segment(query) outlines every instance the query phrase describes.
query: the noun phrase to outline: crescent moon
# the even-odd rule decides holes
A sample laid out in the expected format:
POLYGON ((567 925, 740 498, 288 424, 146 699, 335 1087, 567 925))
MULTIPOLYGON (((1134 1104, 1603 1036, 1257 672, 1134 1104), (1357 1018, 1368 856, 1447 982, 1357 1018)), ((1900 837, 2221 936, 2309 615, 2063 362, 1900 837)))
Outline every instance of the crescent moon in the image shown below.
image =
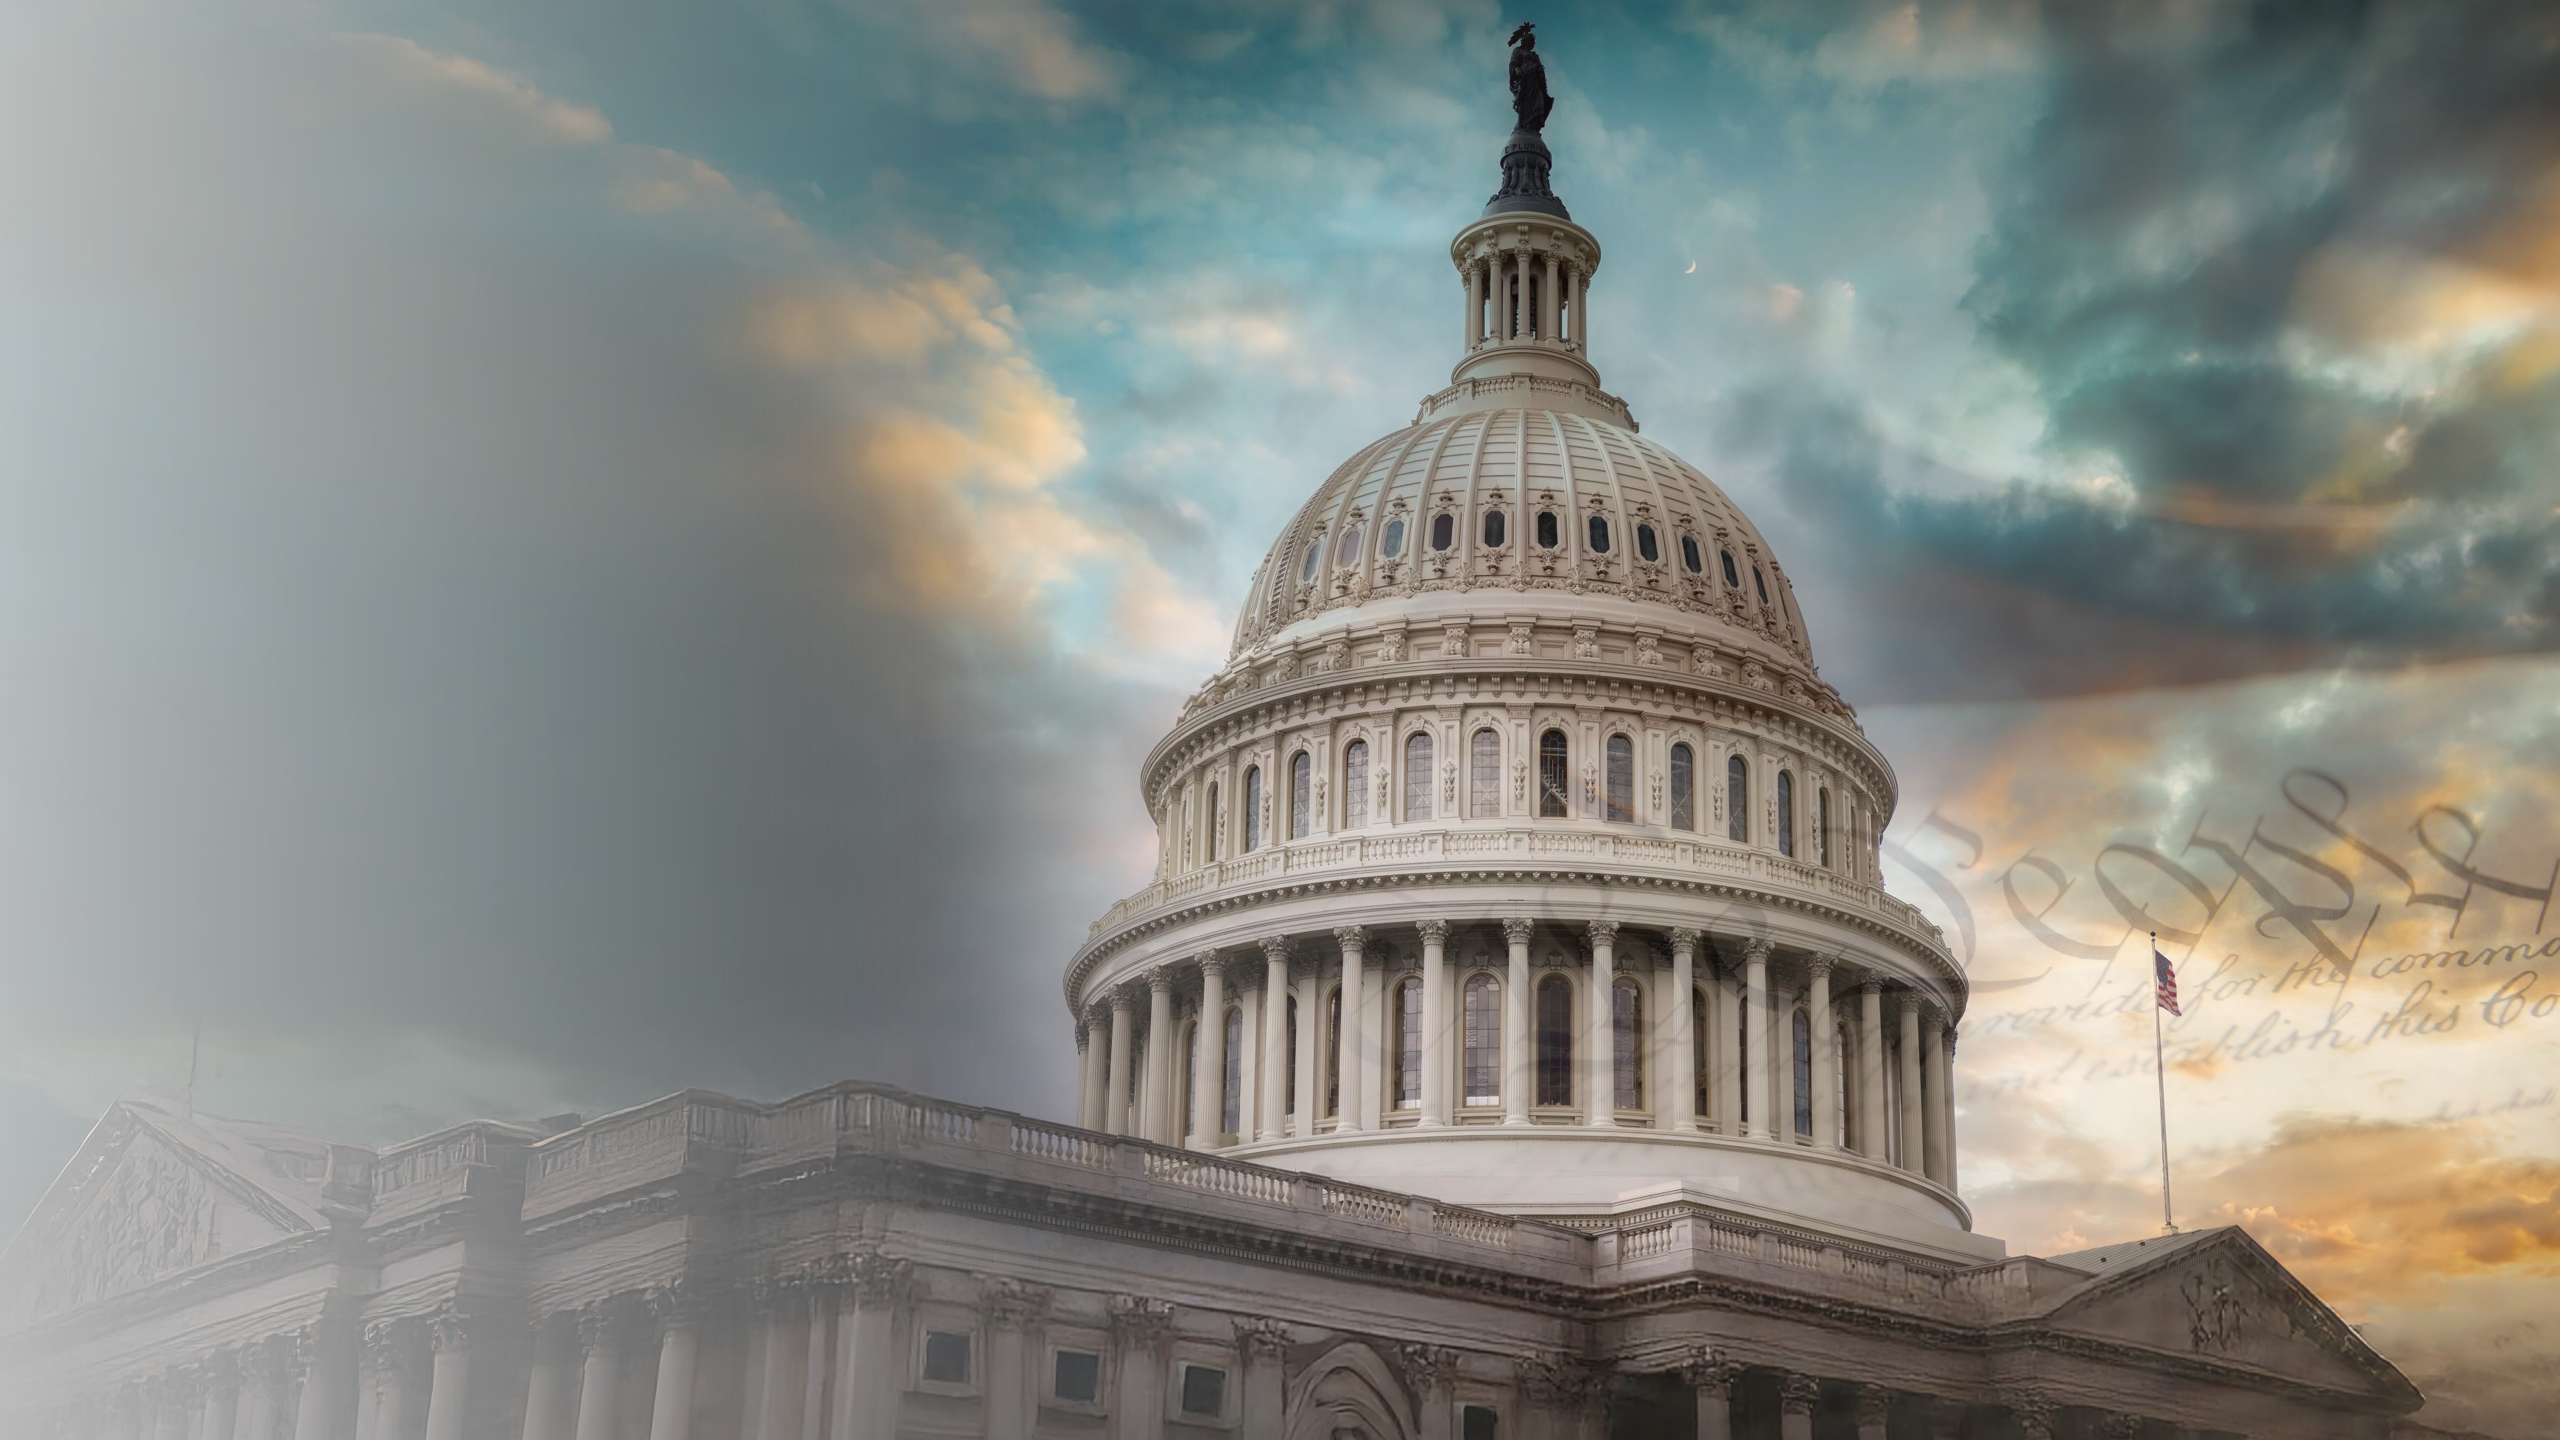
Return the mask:
POLYGON ((1697 262, 1693 260, 1683 272, 1685 274, 1694 274, 1697 268, 1697 262))

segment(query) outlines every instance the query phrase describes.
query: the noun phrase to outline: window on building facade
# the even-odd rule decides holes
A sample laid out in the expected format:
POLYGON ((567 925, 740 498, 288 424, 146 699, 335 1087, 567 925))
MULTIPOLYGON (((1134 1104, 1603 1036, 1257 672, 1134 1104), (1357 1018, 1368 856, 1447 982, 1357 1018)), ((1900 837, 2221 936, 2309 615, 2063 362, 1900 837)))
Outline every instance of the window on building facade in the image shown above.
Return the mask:
POLYGON ((1536 1103, 1543 1106, 1565 1106, 1573 1104, 1573 1051, 1571 983, 1565 976, 1551 974, 1539 983, 1537 992, 1536 1079, 1536 1103))
POLYGON ((1670 823, 1674 829, 1695 830, 1695 769, 1693 748, 1685 743, 1675 743, 1671 748, 1669 761, 1670 823))
POLYGON ((1209 861, 1214 862, 1222 858, 1221 846, 1223 838, 1221 820, 1220 793, 1218 783, 1212 782, 1208 788, 1207 815, 1208 835, 1207 856, 1209 861))
POLYGON ((1777 847, 1782 855, 1792 857, 1796 854, 1793 779, 1790 771, 1781 768, 1776 779, 1777 829, 1777 847))
POLYGON ((1851 1043, 1847 1024, 1835 1024, 1833 1040, 1834 1052, 1834 1143, 1843 1150, 1850 1147, 1850 1130, 1848 1098, 1853 1072, 1849 1063, 1851 1043))
POLYGON ((1364 740, 1354 740, 1344 748, 1343 811, 1345 828, 1358 828, 1367 824, 1369 807, 1369 744, 1364 740))
POLYGON ((1062 1349, 1054 1354, 1051 1394, 1054 1399, 1073 1404, 1096 1404, 1100 1398, 1100 1355, 1096 1352, 1062 1349))
POLYGON ((1752 570, 1754 583, 1760 605, 1764 608, 1768 608, 1771 602, 1761 567, 1755 563, 1752 570))
POLYGON ((1344 529, 1336 550, 1335 565, 1339 568, 1356 564, 1360 555, 1360 548, 1364 533, 1364 526, 1354 523, 1344 529))
POLYGON ((1502 1440, 1497 1412, 1493 1407, 1481 1405, 1468 1405, 1463 1407, 1460 1440, 1502 1440))
POLYGON ((1741 755, 1729 757, 1727 768, 1727 838, 1737 842, 1747 842, 1749 834, 1748 805, 1748 764, 1741 755))
POLYGON ((1446 551, 1452 548, 1454 541, 1454 516, 1445 512, 1434 516, 1431 527, 1431 548, 1436 551, 1446 551))
POLYGON ((1221 1078, 1221 1134, 1242 1134, 1240 1107, 1243 1064, 1243 1015, 1240 1007, 1228 1007, 1223 1024, 1223 1072, 1221 1078))
POLYGON ((1613 987, 1612 1035, 1613 1045, 1614 1105, 1619 1109, 1640 1109, 1644 1104, 1643 1081, 1644 1021, 1642 995, 1635 982, 1622 980, 1613 987))
POLYGON ((1684 566, 1688 572, 1695 574, 1703 572, 1702 552, 1694 537, 1685 534, 1679 539, 1684 566))
POLYGON ((967 1385, 971 1382, 972 1338, 967 1332, 928 1330, 924 1337, 921 1376, 926 1382, 948 1385, 967 1385))
POLYGON ((1340 1072, 1342 1009, 1343 997, 1340 987, 1336 986, 1329 991, 1319 1070, 1325 1081, 1321 1115, 1334 1118, 1340 1114, 1342 1076, 1340 1072))
POLYGON ((1487 547, 1501 547, 1505 542, 1505 517, 1503 512, 1497 509, 1488 511, 1484 518, 1482 530, 1483 544, 1487 547))
POLYGON ((1610 548, 1610 526, 1603 516, 1595 514, 1587 518, 1587 534, 1590 550, 1596 554, 1606 554, 1610 548))
POLYGON ((1737 1111, 1745 1128, 1749 1128, 1752 1122, 1751 1097, 1751 1063, 1750 1006, 1746 1003, 1733 1006, 1735 1013, 1729 1031, 1735 1038, 1735 1054, 1737 1074, 1737 1111))
POLYGON ((1813 1132, 1811 1085, 1812 1061, 1813 1056, 1809 1017, 1804 1010, 1799 1009, 1792 1012, 1793 1054, 1794 1130, 1798 1134, 1810 1137, 1813 1132))
POLYGON ((1311 802, 1312 760, 1309 752, 1300 751, 1291 758, 1289 774, 1289 839, 1305 839, 1311 832, 1312 819, 1311 802))
POLYGON ((1245 814, 1243 824, 1243 850, 1248 853, 1257 849, 1260 842, 1262 776, 1258 765, 1247 768, 1244 789, 1245 814))
POLYGON ((1396 985, 1394 995, 1393 1034, 1395 1038, 1395 1107, 1399 1109, 1418 1108, 1421 1101, 1422 1071, 1422 987, 1419 978, 1408 977, 1396 985))
MULTIPOLYGON (((1719 549, 1719 556, 1724 579, 1727 587, 1739 589, 1740 584, 1739 573, 1732 554, 1729 550, 1719 549)), ((1309 572, 1312 574, 1312 565, 1309 572)))
POLYGON ((1496 731, 1489 727, 1477 730, 1471 738, 1470 771, 1470 810, 1476 818, 1498 818, 1501 813, 1500 739, 1496 731))
POLYGON ((1692 1034, 1699 1038, 1692 1047, 1694 1100, 1695 1114, 1703 1119, 1714 1115, 1711 1091, 1713 1060, 1712 1034, 1708 993, 1704 987, 1696 987, 1692 995, 1692 1034))
POLYGON ((1323 536, 1321 530, 1309 537, 1301 568, 1301 584, 1312 582, 1320 565, 1323 547, 1323 536))
POLYGON ((1900 1165, 1904 1163, 1902 1103, 1901 1047, 1898 1038, 1885 1041, 1883 1061, 1884 1102, 1882 1119, 1885 1145, 1885 1157, 1889 1164, 1900 1165))
POLYGON ((1539 743, 1539 815, 1544 818, 1563 818, 1569 814, 1569 749, 1566 737, 1561 730, 1548 730, 1542 734, 1539 743))
POLYGON ((1827 787, 1820 787, 1817 793, 1817 805, 1815 838, 1817 863, 1823 868, 1830 869, 1832 864, 1831 829, 1831 797, 1827 787))
POLYGON ((1463 1103, 1469 1105, 1491 1105, 1500 1103, 1501 1040, 1500 983, 1489 975, 1479 974, 1468 980, 1463 993, 1463 1103))
POLYGON ((1650 524, 1640 524, 1635 532, 1639 557, 1648 563, 1660 561, 1660 555, 1657 533, 1650 524))
POLYGON ((1285 1045, 1286 1078, 1282 1100, 1283 1113, 1293 1117, 1298 1113, 1296 1101, 1299 1073, 1299 1004, 1295 995, 1291 995, 1286 1002, 1285 1045))
POLYGON ((1196 1133, 1197 1127, 1194 1099, 1197 1092, 1198 1058, 1200 1026, 1195 1022, 1181 1027, 1181 1076, 1179 1084, 1177 1134, 1186 1137, 1196 1133))
POLYGON ((1223 1369, 1197 1364, 1185 1364, 1180 1391, 1180 1409, 1185 1416, 1217 1418, 1224 1414, 1227 1372, 1223 1369))
POLYGON ((1623 735, 1611 735, 1605 744, 1606 766, 1606 819, 1615 822, 1632 822, 1634 818, 1633 807, 1633 752, 1630 738, 1623 735))
POLYGON ((1404 756, 1404 817, 1406 821, 1428 820, 1433 817, 1433 742, 1429 732, 1416 732, 1407 738, 1404 756))
POLYGON ((1556 547, 1560 537, 1557 517, 1553 511, 1540 511, 1536 517, 1535 532, 1537 543, 1541 548, 1551 549, 1556 547))
POLYGON ((1402 553, 1406 530, 1405 520, 1398 518, 1390 521, 1382 532, 1381 553, 1384 558, 1397 559, 1402 553))

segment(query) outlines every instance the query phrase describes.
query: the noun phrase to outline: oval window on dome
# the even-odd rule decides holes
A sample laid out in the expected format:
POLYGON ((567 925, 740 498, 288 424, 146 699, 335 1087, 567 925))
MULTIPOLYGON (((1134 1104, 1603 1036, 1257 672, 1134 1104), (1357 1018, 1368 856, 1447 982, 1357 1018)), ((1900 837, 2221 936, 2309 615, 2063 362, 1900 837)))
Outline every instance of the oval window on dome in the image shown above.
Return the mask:
POLYGON ((1316 574, 1321 560, 1323 546, 1321 532, 1309 539, 1301 570, 1301 583, 1312 581, 1316 574))
POLYGON ((1610 530, 1605 517, 1595 514, 1588 518, 1587 532, 1590 549, 1595 553, 1607 553, 1610 547, 1610 530))
POLYGON ((1639 557, 1647 562, 1657 562, 1661 559, 1656 531, 1648 524, 1639 524, 1636 534, 1639 557))
POLYGON ((1483 525, 1483 544, 1489 547, 1501 547, 1505 542, 1505 515, 1500 509, 1486 512, 1483 525))
POLYGON ((1559 529, 1556 515, 1550 511, 1541 511, 1536 518, 1536 542, 1543 548, 1555 548, 1559 540, 1559 529))
POLYGON ((1687 570, 1693 574, 1703 572, 1703 564, 1701 550, 1693 536, 1683 535, 1680 541, 1683 561, 1687 570))
POLYGON ((1363 534, 1363 527, 1357 523, 1345 528, 1336 550, 1335 564, 1339 567, 1351 565, 1358 558, 1363 534))
POLYGON ((1719 554, 1724 580, 1728 587, 1738 589, 1740 585, 1739 574, 1733 556, 1729 550, 1720 549, 1719 554))
POLYGON ((1753 567, 1753 579, 1760 603, 1764 608, 1770 604, 1769 594, 1761 568, 1756 563, 1753 567))
POLYGON ((1431 548, 1436 551, 1450 550, 1454 542, 1454 517, 1446 512, 1434 517, 1431 528, 1431 548))
POLYGON ((1404 545, 1406 529, 1405 522, 1400 518, 1389 521, 1382 535, 1382 556, 1393 560, 1401 555, 1404 545))

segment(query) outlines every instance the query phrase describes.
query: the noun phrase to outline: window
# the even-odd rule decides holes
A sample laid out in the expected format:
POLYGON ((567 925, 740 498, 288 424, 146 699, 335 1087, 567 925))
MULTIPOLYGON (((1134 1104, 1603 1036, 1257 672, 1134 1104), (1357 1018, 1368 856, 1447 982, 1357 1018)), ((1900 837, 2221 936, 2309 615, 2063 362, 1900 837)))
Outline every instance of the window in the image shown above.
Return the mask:
POLYGON ((1422 1077, 1422 988, 1419 978, 1409 977, 1396 985, 1394 1001, 1395 1073, 1395 1109, 1419 1108, 1421 1099, 1422 1077))
POLYGON ((1671 747, 1669 766, 1670 804, 1670 824, 1674 829, 1695 830, 1694 752, 1687 743, 1676 743, 1671 747))
POLYGON ((1777 818, 1777 845, 1782 855, 1795 856, 1793 779, 1790 771, 1781 769, 1776 781, 1777 818))
POLYGON ((1640 558, 1647 562, 1658 562, 1661 557, 1656 532, 1650 524, 1640 524, 1636 530, 1637 547, 1640 558))
POLYGON ((1827 787, 1820 787, 1817 794, 1816 831, 1815 837, 1817 862, 1823 869, 1831 868, 1831 808, 1830 795, 1827 787))
POLYGON ((1433 815, 1433 738, 1426 732, 1416 732, 1408 737, 1404 757, 1404 819, 1410 821, 1431 819, 1433 815))
POLYGON ((1240 1101, 1243 1064, 1243 1020, 1241 1007, 1229 1007, 1223 1021, 1223 1072, 1221 1076, 1221 1108, 1220 1131, 1221 1135, 1241 1133, 1240 1101))
POLYGON ((1207 818, 1209 832, 1207 855, 1208 861, 1215 862, 1221 858, 1221 816, 1219 786, 1213 781, 1208 789, 1207 818))
POLYGON ((1343 785, 1343 823, 1346 828, 1358 828, 1367 824, 1369 804, 1369 746, 1365 740, 1355 740, 1345 747, 1343 785))
POLYGON ((1300 751, 1293 756, 1290 765, 1290 839, 1305 839, 1311 831, 1311 758, 1308 752, 1300 751))
POLYGON ((1736 755, 1729 758, 1727 769, 1728 838, 1737 842, 1747 842, 1749 837, 1748 808, 1748 764, 1742 756, 1736 755))
POLYGON ((1554 549, 1559 541, 1559 529, 1556 514, 1551 511, 1541 511, 1536 518, 1535 536, 1540 548, 1554 549))
POLYGON ((1644 1104, 1643 1045, 1644 1021, 1641 991, 1634 982, 1622 980, 1614 986, 1612 1021, 1613 1046, 1614 1102, 1618 1109, 1641 1109, 1644 1104))
POLYGON ((1059 1401, 1078 1404, 1096 1404, 1100 1398, 1100 1355, 1094 1352, 1061 1349, 1055 1353, 1053 1365, 1052 1397, 1059 1401))
POLYGON ((1793 1126, 1796 1133, 1810 1138, 1813 1124, 1811 1091, 1812 1047, 1809 1018, 1805 1010, 1799 1009, 1792 1013, 1793 1095, 1793 1126))
POLYGON ((1220 1417, 1224 1414, 1227 1373, 1223 1369, 1188 1363, 1183 1370, 1180 1392, 1180 1410, 1186 1416, 1220 1417))
POLYGON ((1445 512, 1433 517, 1430 533, 1432 550, 1447 551, 1454 545, 1454 516, 1445 512))
POLYGON ((1490 727, 1476 731, 1471 740, 1470 773, 1470 811, 1476 818, 1497 818, 1501 813, 1500 741, 1497 732, 1490 727))
POLYGON ((1497 509, 1488 511, 1483 520, 1483 544, 1488 547, 1501 547, 1505 542, 1505 517, 1503 512, 1497 509))
POLYGON ((1753 578, 1760 605, 1765 608, 1771 603, 1762 568, 1755 563, 1752 570, 1753 578))
POLYGON ((1595 514, 1588 517, 1587 532, 1590 550, 1596 554, 1607 553, 1610 547, 1610 532, 1607 520, 1601 515, 1595 514))
POLYGON ((1407 524, 1402 518, 1390 520, 1382 533, 1381 553, 1384 558, 1393 559, 1402 555, 1407 524))
POLYGON ((1343 996, 1340 986, 1336 986, 1329 991, 1325 1026, 1322 1038, 1323 1051, 1319 1063, 1319 1072, 1325 1076, 1325 1092, 1320 1113, 1332 1117, 1340 1115, 1341 1087, 1340 1058, 1342 1053, 1341 1036, 1343 996))
POLYGON ((1694 1074, 1692 1078, 1695 1114, 1703 1119, 1714 1114, 1711 1094, 1712 1054, 1709 997, 1704 987, 1697 987, 1692 992, 1692 1034, 1700 1038, 1692 1046, 1694 1074))
POLYGON ((1248 853, 1258 848, 1260 841, 1261 795, 1262 777, 1258 766, 1252 766, 1246 771, 1244 792, 1246 813, 1244 819, 1243 850, 1248 853))
POLYGON ((1753 1124, 1750 1095, 1751 1081, 1750 1007, 1747 1002, 1732 1007, 1737 1012, 1734 1032, 1738 1037, 1736 1046, 1737 1088, 1737 1106, 1746 1132, 1753 1124))
MULTIPOLYGON (((1720 548, 1719 553, 1724 580, 1728 587, 1738 589, 1740 584, 1738 570, 1731 552, 1720 548)), ((1312 575, 1312 563, 1308 569, 1312 575)))
POLYGON ((922 1363, 922 1379, 930 1383, 950 1385, 967 1385, 971 1380, 972 1338, 967 1332, 928 1330, 925 1334, 922 1363))
POLYGON ((1704 568, 1701 551, 1694 537, 1683 534, 1680 539, 1681 552, 1685 567, 1691 574, 1702 573, 1704 568))
POLYGON ((1469 1405, 1462 1408, 1461 1440, 1500 1440, 1497 1411, 1490 1406, 1469 1405))
POLYGON ((1353 565, 1359 557, 1364 527, 1356 522, 1345 527, 1336 549, 1335 566, 1340 567, 1353 565))
POLYGON ((1561 730, 1547 730, 1541 737, 1539 744, 1539 815, 1544 818, 1562 818, 1568 815, 1568 741, 1561 730))
POLYGON ((1633 757, 1631 740, 1625 735, 1611 735, 1606 742, 1606 819, 1615 822, 1633 822, 1633 757))
POLYGON ((1284 1114, 1293 1117, 1297 1114, 1296 1098, 1299 1078, 1298 1044, 1300 1020, 1298 999, 1293 994, 1287 1000, 1285 1029, 1286 1033, 1285 1054, 1286 1079, 1282 1097, 1284 1114))
POLYGON ((1469 1105, 1491 1105, 1500 1103, 1501 1038, 1500 985, 1491 975, 1479 974, 1468 980, 1463 993, 1463 1103, 1469 1105))
POLYGON ((1309 537, 1301 569, 1301 584, 1311 582, 1316 574, 1321 560, 1323 545, 1323 537, 1321 531, 1309 537))
POLYGON ((1551 974, 1540 983, 1537 993, 1536 1075, 1537 1087, 1536 1100, 1539 1105, 1562 1106, 1573 1104, 1571 982, 1564 976, 1551 974))

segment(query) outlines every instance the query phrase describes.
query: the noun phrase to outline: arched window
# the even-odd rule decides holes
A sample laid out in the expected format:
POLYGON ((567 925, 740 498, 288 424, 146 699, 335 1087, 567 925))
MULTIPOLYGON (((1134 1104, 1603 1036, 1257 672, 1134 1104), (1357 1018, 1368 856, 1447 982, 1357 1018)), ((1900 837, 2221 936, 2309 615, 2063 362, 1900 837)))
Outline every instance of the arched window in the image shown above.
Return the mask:
POLYGON ((1692 1046, 1693 1064, 1694 1111, 1701 1119, 1714 1115, 1711 1092, 1712 1056, 1709 998, 1704 987, 1697 987, 1692 992, 1692 1034, 1699 1038, 1692 1046))
POLYGON ((1285 1061, 1286 1077, 1282 1099, 1283 1113, 1290 1116, 1297 1115, 1296 1097, 1298 1086, 1298 1043, 1300 1020, 1298 999, 1291 994, 1286 1001, 1286 1018, 1285 1061))
POLYGON ((1540 982, 1537 993, 1536 1076, 1536 1103, 1543 1106, 1565 1106, 1573 1104, 1572 983, 1563 975, 1551 974, 1540 982))
POLYGON ((1501 813, 1500 777, 1500 741, 1497 731, 1489 727, 1476 730, 1470 741, 1470 811, 1476 818, 1497 818, 1501 813))
POLYGON ((1381 553, 1384 558, 1393 559, 1401 555, 1404 544, 1406 525, 1404 519, 1396 518, 1389 521, 1382 533, 1381 553))
POLYGON ((1749 837, 1748 798, 1748 764, 1741 755, 1729 757, 1727 771, 1728 839, 1738 842, 1747 842, 1749 837))
POLYGON ((1427 820, 1433 817, 1433 743, 1430 733, 1417 731, 1408 737, 1404 757, 1404 817, 1406 821, 1427 820))
POLYGON ((1536 517, 1535 532, 1537 543, 1542 548, 1555 549, 1560 537, 1557 517, 1553 511, 1540 511, 1536 517))
POLYGON ((1312 582, 1320 565, 1323 547, 1323 536, 1321 530, 1309 537, 1301 568, 1301 584, 1312 582))
POLYGON ((1770 606, 1770 599, 1763 572, 1760 566, 1755 563, 1752 569, 1753 578, 1760 605, 1765 608, 1770 606))
POLYGON ((1610 547, 1610 529, 1606 518, 1596 513, 1588 517, 1587 532, 1590 550, 1596 554, 1607 553, 1610 547))
POLYGON ((1620 980, 1613 988, 1612 1036, 1613 1048, 1614 1102, 1617 1109, 1641 1109, 1645 1103, 1643 1055, 1644 1020, 1642 993, 1632 980, 1620 980))
POLYGON ((1209 861, 1214 862, 1222 858, 1222 816, 1219 786, 1213 781, 1208 788, 1207 813, 1208 836, 1207 857, 1209 861))
POLYGON ((1358 828, 1367 823, 1369 804, 1369 746, 1365 740, 1354 740, 1345 746, 1342 797, 1345 829, 1358 828))
POLYGON ((1325 1090, 1321 1111, 1324 1116, 1333 1117, 1340 1113, 1342 1075, 1340 1071, 1342 1011, 1343 997, 1341 988, 1335 985, 1328 993, 1325 1026, 1322 1032, 1323 1059, 1319 1061, 1319 1071, 1325 1078, 1325 1090))
POLYGON ((1781 854, 1790 857, 1795 855, 1793 778, 1790 770, 1780 769, 1776 783, 1777 817, 1777 845, 1781 854))
POLYGON ((1482 531, 1484 546, 1491 548, 1501 547, 1505 542, 1505 514, 1496 508, 1487 512, 1484 517, 1482 531))
POLYGON ((1432 549, 1436 551, 1448 551, 1454 543, 1454 515, 1444 512, 1433 517, 1430 533, 1432 549))
POLYGON ((1641 524, 1637 527, 1636 536, 1639 557, 1647 562, 1659 562, 1660 556, 1657 533, 1650 524, 1641 524))
POLYGON ((1223 1021, 1224 1043, 1224 1069, 1221 1078, 1221 1134, 1241 1134, 1241 1083, 1243 1071, 1243 1015, 1240 1007, 1228 1007, 1223 1021))
POLYGON ((1569 755, 1567 738, 1562 731, 1551 729, 1542 734, 1539 744, 1539 813, 1542 818, 1562 818, 1568 815, 1568 765, 1569 755))
POLYGON ((1831 831, 1831 803, 1830 794, 1827 787, 1819 787, 1817 794, 1816 835, 1816 862, 1823 868, 1828 869, 1832 866, 1831 831))
POLYGON ((1694 537, 1685 534, 1680 537, 1681 551, 1684 565, 1688 572, 1694 574, 1703 572, 1702 552, 1694 537))
POLYGON ((1397 984, 1394 994, 1393 1034, 1395 1047, 1395 1109, 1412 1109, 1420 1106, 1422 1082, 1422 988, 1419 977, 1408 977, 1397 984))
POLYGON ((1676 743, 1671 747, 1669 764, 1670 806, 1670 824, 1674 829, 1695 830, 1695 797, 1694 752, 1687 743, 1676 743))
POLYGON ((1262 807, 1262 777, 1258 765, 1248 768, 1245 778, 1244 799, 1246 813, 1244 817, 1243 850, 1248 853, 1257 849, 1261 841, 1260 826, 1262 807))
POLYGON ((1739 588, 1740 582, 1738 570, 1731 551, 1720 548, 1719 553, 1722 570, 1725 582, 1729 588, 1739 588))
POLYGON ((1311 755, 1305 751, 1299 751, 1292 758, 1290 765, 1290 839, 1304 839, 1311 833, 1312 823, 1311 798, 1311 755))
POLYGON ((1335 565, 1339 568, 1355 564, 1359 557, 1364 528, 1361 524, 1353 523, 1345 527, 1336 549, 1335 565))
POLYGON ((1792 1011, 1793 1053, 1794 1131, 1809 1138, 1813 1132, 1812 1100, 1811 1095, 1812 1047, 1809 1017, 1803 1009, 1792 1011))
POLYGON ((1606 819, 1615 822, 1633 822, 1633 763, 1632 742, 1628 736, 1614 734, 1608 737, 1605 747, 1606 763, 1606 819))
POLYGON ((1501 1040, 1501 1007, 1500 984, 1492 975, 1477 973, 1465 985, 1463 1004, 1463 1103, 1471 1106, 1500 1104, 1501 1040))

